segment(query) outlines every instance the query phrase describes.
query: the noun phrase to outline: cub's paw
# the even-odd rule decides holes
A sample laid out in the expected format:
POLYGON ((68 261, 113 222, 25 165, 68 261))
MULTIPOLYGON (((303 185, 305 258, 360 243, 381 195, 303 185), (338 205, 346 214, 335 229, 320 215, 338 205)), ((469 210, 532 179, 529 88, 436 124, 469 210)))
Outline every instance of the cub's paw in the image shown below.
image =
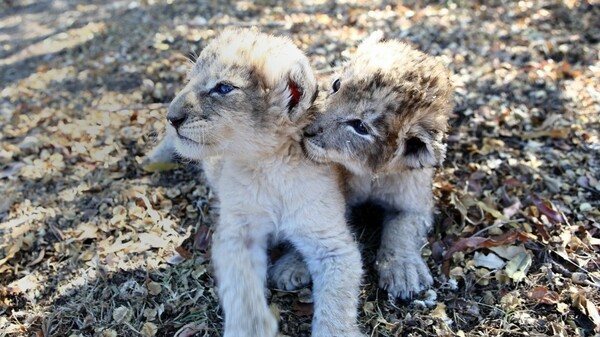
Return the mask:
POLYGON ((309 285, 311 281, 310 274, 306 264, 299 253, 297 251, 291 250, 277 260, 269 269, 269 277, 272 285, 279 289, 290 291, 303 288, 309 285))
POLYGON ((434 283, 429 269, 419 253, 401 255, 393 251, 379 251, 376 266, 379 274, 379 287, 387 291, 389 296, 396 298, 409 299, 414 295, 430 287, 434 283))

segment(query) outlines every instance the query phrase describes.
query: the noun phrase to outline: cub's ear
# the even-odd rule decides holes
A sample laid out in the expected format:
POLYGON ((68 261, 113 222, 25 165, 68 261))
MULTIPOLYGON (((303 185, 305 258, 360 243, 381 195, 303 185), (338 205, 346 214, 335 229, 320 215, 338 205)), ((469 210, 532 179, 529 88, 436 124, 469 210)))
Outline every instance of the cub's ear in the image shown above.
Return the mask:
POLYGON ((396 151, 388 169, 396 171, 401 171, 406 168, 413 169, 418 169, 434 167, 438 167, 442 165, 446 152, 446 146, 443 142, 443 133, 438 131, 427 130, 417 125, 407 132, 400 132, 398 140, 398 145, 396 151))
POLYGON ((288 74, 287 79, 287 86, 286 90, 289 98, 287 106, 290 117, 294 120, 299 115, 311 107, 317 97, 318 91, 317 81, 307 59, 302 59, 293 65, 288 74))
POLYGON ((372 32, 366 39, 362 41, 358 47, 358 49, 368 48, 372 45, 380 42, 384 40, 384 34, 381 30, 377 30, 377 31, 372 32))

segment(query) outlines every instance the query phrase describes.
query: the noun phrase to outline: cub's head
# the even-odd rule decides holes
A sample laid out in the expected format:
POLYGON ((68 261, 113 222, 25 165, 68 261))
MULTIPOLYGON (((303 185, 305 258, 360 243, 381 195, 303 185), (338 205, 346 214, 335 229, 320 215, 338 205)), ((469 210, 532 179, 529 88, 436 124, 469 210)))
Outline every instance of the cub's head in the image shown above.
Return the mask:
POLYGON ((317 89, 316 80, 305 55, 288 39, 260 33, 254 30, 228 29, 223 32, 204 48, 190 72, 189 81, 182 91, 173 100, 169 107, 167 117, 169 124, 167 132, 174 136, 175 149, 184 157, 192 159, 201 159, 207 156, 229 152, 249 153, 281 140, 280 137, 293 137, 294 133, 300 136, 302 128, 310 121, 313 109, 309 109, 316 97, 317 89))
POLYGON ((446 146, 443 142, 448 116, 452 108, 451 87, 445 67, 436 59, 397 41, 383 41, 381 32, 373 34, 358 47, 356 53, 344 67, 340 75, 334 79, 330 93, 326 100, 323 113, 317 116, 316 120, 305 129, 303 145, 308 155, 314 160, 338 162, 356 173, 369 174, 401 172, 408 169, 417 169, 441 165, 444 158, 446 146))

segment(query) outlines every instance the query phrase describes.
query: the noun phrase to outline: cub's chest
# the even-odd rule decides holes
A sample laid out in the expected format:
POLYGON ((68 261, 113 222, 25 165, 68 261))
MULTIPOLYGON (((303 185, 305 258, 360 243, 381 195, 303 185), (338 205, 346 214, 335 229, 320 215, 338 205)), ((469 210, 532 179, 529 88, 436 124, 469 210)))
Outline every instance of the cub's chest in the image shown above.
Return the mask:
POLYGON ((348 200, 351 205, 360 204, 369 201, 375 202, 385 207, 385 206, 393 204, 399 193, 402 193, 402 188, 395 179, 385 176, 374 177, 369 175, 360 176, 355 174, 349 181, 348 185, 348 200))
POLYGON ((298 164, 260 165, 258 163, 254 166, 232 162, 226 162, 223 168, 223 172, 218 189, 223 198, 227 197, 231 201, 243 205, 253 204, 257 206, 270 209, 274 208, 287 209, 305 205, 311 202, 315 202, 319 199, 335 197, 336 193, 341 195, 337 187, 335 178, 330 171, 317 166, 313 166, 302 163, 298 164))

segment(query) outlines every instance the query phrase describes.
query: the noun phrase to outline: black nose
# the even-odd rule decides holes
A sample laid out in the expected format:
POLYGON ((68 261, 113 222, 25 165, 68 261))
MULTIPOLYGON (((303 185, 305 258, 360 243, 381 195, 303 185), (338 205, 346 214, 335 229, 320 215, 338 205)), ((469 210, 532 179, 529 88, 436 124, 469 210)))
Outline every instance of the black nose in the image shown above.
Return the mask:
POLYGON ((304 137, 309 138, 315 137, 317 135, 323 131, 322 128, 310 127, 308 127, 304 129, 304 137))
POLYGON ((177 129, 183 124, 187 117, 187 114, 167 114, 167 119, 170 124, 176 129, 177 129))

